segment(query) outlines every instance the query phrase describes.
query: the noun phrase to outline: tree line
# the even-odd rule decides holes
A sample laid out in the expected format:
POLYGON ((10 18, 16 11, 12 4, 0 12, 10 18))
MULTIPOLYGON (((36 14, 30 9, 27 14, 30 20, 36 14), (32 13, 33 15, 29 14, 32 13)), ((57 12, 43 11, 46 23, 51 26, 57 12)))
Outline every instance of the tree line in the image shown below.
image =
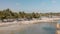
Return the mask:
POLYGON ((16 12, 15 12, 11 11, 9 8, 1 11, 0 12, 0 19, 9 19, 22 18, 40 18, 42 16, 48 16, 49 18, 49 15, 53 16, 51 15, 59 16, 60 14, 60 13, 51 13, 53 12, 47 13, 33 13, 35 12, 29 13, 25 13, 24 11, 16 12))
POLYGON ((33 13, 35 12, 31 13, 26 13, 23 11, 18 12, 14 12, 9 9, 5 9, 5 10, 0 11, 0 19, 10 19, 21 18, 39 18, 40 17, 39 13, 33 13))

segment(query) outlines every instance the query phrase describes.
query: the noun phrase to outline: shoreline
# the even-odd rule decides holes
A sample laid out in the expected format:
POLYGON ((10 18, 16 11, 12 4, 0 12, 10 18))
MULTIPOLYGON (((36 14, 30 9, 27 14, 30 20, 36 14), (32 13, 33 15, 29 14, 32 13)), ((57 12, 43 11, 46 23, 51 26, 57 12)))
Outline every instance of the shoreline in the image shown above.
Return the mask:
POLYGON ((39 23, 44 22, 53 22, 59 20, 60 20, 60 18, 42 18, 41 20, 37 19, 35 20, 25 21, 21 21, 17 22, 19 21, 10 22, 4 23, 0 23, 0 26, 6 25, 17 24, 32 24, 37 23, 41 22, 39 23))

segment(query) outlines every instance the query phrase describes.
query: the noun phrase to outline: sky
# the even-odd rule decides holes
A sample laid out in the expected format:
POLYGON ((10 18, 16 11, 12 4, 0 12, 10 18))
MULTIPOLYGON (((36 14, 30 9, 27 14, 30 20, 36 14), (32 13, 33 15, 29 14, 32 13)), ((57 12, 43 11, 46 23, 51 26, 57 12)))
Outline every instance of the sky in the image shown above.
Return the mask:
POLYGON ((0 10, 6 9, 9 8, 14 11, 18 12, 19 11, 32 12, 40 12, 44 13, 49 12, 60 12, 60 0, 0 0, 0 10))

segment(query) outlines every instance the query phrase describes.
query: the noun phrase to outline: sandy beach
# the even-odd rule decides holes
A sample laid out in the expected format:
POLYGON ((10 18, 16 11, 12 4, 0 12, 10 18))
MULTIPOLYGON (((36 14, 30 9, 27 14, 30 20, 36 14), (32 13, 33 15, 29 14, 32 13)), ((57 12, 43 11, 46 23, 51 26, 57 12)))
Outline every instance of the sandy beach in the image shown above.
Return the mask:
POLYGON ((0 26, 5 25, 17 24, 30 24, 37 23, 41 22, 39 23, 44 22, 53 22, 59 20, 60 20, 60 18, 42 18, 41 20, 37 19, 28 21, 18 21, 20 22, 16 21, 12 22, 0 23, 0 26))

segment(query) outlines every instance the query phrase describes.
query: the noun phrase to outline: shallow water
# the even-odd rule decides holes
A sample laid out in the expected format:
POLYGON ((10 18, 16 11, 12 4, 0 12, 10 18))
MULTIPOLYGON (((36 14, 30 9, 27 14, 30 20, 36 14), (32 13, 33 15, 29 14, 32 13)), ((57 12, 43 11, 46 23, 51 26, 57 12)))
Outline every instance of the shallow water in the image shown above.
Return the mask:
POLYGON ((56 29, 54 24, 48 23, 39 23, 41 24, 36 24, 24 25, 13 25, 4 27, 0 27, 0 34, 55 34, 56 29))
POLYGON ((55 32, 56 30, 54 25, 52 24, 44 23, 40 23, 42 24, 33 24, 33 25, 28 27, 24 30, 21 32, 19 33, 22 34, 55 34, 55 32))

